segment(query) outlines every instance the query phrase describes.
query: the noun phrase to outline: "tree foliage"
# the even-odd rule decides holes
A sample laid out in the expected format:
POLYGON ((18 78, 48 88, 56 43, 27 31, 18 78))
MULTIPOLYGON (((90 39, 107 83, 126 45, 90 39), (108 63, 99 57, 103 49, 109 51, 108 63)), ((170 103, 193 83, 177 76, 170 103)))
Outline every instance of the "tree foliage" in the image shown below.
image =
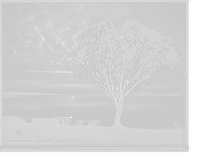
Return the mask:
POLYGON ((102 20, 96 22, 92 24, 82 33, 80 42, 74 54, 73 61, 73 65, 78 75, 82 76, 83 75, 93 82, 97 87, 103 91, 117 102, 121 101, 130 91, 137 87, 143 88, 155 83, 164 73, 179 62, 179 58, 174 48, 174 44, 171 38, 164 36, 140 23, 136 19, 132 19, 120 24, 102 20))

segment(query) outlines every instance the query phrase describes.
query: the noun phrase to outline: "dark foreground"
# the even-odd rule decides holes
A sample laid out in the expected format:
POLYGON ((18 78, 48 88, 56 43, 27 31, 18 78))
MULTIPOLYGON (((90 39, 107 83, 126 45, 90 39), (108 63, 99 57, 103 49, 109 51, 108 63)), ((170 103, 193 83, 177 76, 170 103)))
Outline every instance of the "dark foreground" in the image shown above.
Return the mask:
POLYGON ((186 145, 187 138, 186 137, 186 131, 181 129, 154 130, 126 128, 127 127, 120 128, 106 127, 100 126, 96 127, 84 126, 39 126, 28 125, 24 126, 14 126, 6 128, 3 128, 3 145, 15 146, 19 145, 32 146, 47 146, 54 145, 59 146, 93 145, 129 145, 173 145, 186 145))

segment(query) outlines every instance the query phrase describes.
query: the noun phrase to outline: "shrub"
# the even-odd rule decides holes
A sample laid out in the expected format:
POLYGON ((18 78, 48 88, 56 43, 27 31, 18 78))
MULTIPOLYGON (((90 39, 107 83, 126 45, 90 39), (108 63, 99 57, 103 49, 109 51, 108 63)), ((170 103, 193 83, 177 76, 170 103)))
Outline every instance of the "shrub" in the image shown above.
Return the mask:
POLYGON ((68 119, 65 118, 61 119, 61 125, 65 125, 70 126, 72 122, 72 119, 68 118, 66 118, 68 119))
POLYGON ((88 119, 87 122, 88 126, 97 126, 100 122, 100 120, 96 119, 88 119))
POLYGON ((75 126, 82 126, 85 122, 85 120, 81 119, 76 119, 75 122, 75 126))

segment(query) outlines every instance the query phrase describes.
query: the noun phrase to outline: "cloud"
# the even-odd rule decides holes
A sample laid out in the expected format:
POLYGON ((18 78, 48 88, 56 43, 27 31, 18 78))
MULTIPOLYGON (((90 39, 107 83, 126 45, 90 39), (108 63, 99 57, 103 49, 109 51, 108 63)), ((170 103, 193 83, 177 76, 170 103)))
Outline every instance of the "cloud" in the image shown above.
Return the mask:
MULTIPOLYGON (((34 9, 30 9, 32 5, 25 5, 7 4, 3 6, 3 53, 3 60, 7 62, 30 63, 31 68, 34 64, 36 69, 39 68, 46 71, 53 73, 53 69, 56 70, 54 73, 72 73, 70 72, 64 72, 63 70, 69 62, 68 58, 72 58, 72 53, 75 48, 77 44, 76 40, 82 26, 82 24, 80 28, 79 25, 83 23, 71 19, 66 19, 66 6, 68 5, 58 4, 54 5, 40 4, 33 5, 34 9), (59 8, 59 10, 55 10, 55 8, 59 8), (56 14, 51 14, 55 12, 56 14), (71 24, 72 20, 74 22, 71 24), (60 10, 62 7, 62 11, 60 10)), ((73 11, 72 9, 68 14, 73 11)), ((74 17, 76 16, 72 15, 74 17)))
MULTIPOLYGON (((56 88, 56 84, 62 84, 67 81, 76 82, 73 78, 73 70, 72 63, 73 53, 78 48, 78 44, 81 39, 80 34, 87 29, 88 25, 100 19, 104 19, 108 21, 120 23, 130 18, 135 15, 141 19, 141 23, 147 24, 152 28, 160 29, 158 31, 171 35, 177 40, 179 50, 185 51, 185 27, 183 27, 185 23, 185 11, 186 7, 182 5, 174 3, 164 4, 166 3, 137 3, 77 3, 42 3, 24 4, 4 3, 2 7, 2 49, 3 71, 4 76, 3 81, 8 78, 34 80, 36 81, 41 79, 49 83, 52 79, 56 88)), ((149 87, 153 90, 169 90, 178 89, 181 82, 179 78, 180 74, 179 68, 175 74, 175 75, 170 74, 169 76, 163 78, 160 85, 149 87)), ((84 88, 85 85, 81 86, 79 84, 78 88, 84 88)), ((73 87, 73 85, 66 85, 66 87, 73 87)), ((23 89, 23 84, 19 87, 23 89)), ((80 81, 86 83, 88 82, 80 81)))

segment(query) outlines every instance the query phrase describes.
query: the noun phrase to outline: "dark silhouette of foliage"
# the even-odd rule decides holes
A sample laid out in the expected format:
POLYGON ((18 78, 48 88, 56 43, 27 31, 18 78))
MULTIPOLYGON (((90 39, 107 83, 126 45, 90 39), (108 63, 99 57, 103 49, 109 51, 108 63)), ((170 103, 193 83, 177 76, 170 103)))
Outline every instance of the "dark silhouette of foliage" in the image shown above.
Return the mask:
POLYGON ((81 119, 76 119, 75 122, 75 124, 73 125, 78 126, 82 126, 85 122, 85 120, 81 119))
POLYGON ((21 117, 17 116, 14 116, 6 115, 2 117, 2 122, 3 126, 17 125, 21 124, 25 122, 25 119, 21 117))
POLYGON ((100 120, 96 119, 90 119, 86 120, 86 121, 89 127, 90 126, 97 126, 100 122, 100 120))
POLYGON ((81 40, 74 54, 73 61, 73 66, 76 70, 77 76, 81 77, 83 74, 88 79, 94 83, 96 87, 102 90, 115 101, 117 108, 117 112, 115 122, 116 125, 120 126, 120 118, 122 107, 124 97, 132 90, 135 88, 143 88, 155 83, 167 71, 175 66, 179 61, 179 57, 174 48, 174 44, 171 38, 161 35, 155 30, 150 29, 146 26, 139 23, 135 18, 131 20, 128 20, 121 24, 111 22, 102 20, 96 22, 90 25, 81 35, 81 40))
POLYGON ((182 69, 181 71, 182 75, 182 77, 180 77, 183 81, 183 87, 186 88, 187 76, 186 68, 186 64, 185 64, 182 69))

